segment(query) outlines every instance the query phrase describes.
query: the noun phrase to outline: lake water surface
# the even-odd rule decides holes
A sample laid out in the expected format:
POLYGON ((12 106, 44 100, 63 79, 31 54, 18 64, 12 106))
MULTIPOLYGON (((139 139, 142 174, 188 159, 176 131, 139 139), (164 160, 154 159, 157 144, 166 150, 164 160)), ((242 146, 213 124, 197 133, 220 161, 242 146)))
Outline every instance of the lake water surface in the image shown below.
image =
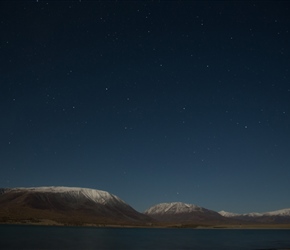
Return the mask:
POLYGON ((241 250, 260 249, 265 249, 269 250, 278 249, 290 249, 290 230, 257 230, 218 229, 144 229, 122 228, 100 228, 78 227, 60 227, 0 225, 0 249, 98 249, 172 249, 217 250, 224 250, 237 249, 241 250))

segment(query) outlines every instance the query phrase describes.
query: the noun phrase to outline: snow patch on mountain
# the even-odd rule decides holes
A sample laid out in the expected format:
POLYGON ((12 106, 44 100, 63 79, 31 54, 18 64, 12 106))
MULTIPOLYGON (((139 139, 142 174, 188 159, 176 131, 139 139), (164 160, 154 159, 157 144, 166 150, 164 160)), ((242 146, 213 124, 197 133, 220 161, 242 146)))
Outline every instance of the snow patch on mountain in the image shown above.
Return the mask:
POLYGON ((174 202, 170 203, 161 203, 152 207, 145 211, 145 214, 172 214, 189 213, 195 211, 200 211, 204 210, 200 207, 192 204, 188 204, 180 202, 174 202))
POLYGON ((223 210, 217 213, 219 213, 219 214, 225 217, 229 217, 240 216, 240 214, 235 213, 227 212, 223 210))
POLYGON ((116 196, 105 191, 93 189, 85 188, 73 187, 53 186, 50 186, 46 187, 40 187, 18 188, 5 189, 6 192, 10 190, 13 191, 26 191, 30 192, 47 193, 60 193, 68 197, 75 198, 85 197, 90 200, 97 203, 102 204, 106 204, 111 203, 109 204, 120 203, 126 205, 127 205, 125 202, 116 196))
POLYGON ((254 217, 259 217, 264 215, 261 213, 251 212, 253 213, 242 214, 243 216, 254 217))

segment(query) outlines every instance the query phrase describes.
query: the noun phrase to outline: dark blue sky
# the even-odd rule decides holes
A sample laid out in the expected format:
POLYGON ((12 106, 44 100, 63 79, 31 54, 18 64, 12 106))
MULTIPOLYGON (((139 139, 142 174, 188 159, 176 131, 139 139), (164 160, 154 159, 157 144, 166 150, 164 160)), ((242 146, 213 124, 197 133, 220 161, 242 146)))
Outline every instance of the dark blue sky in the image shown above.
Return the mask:
POLYGON ((117 195, 141 212, 156 203, 179 201, 198 205, 215 210, 225 210, 233 212, 262 212, 290 207, 290 6, 289 2, 239 1, 199 1, 159 2, 107 1, 103 2, 71 1, 1 1, 0 6, 0 104, 1 112, 0 135, 0 186, 6 187, 58 185, 88 187, 107 191, 117 195))

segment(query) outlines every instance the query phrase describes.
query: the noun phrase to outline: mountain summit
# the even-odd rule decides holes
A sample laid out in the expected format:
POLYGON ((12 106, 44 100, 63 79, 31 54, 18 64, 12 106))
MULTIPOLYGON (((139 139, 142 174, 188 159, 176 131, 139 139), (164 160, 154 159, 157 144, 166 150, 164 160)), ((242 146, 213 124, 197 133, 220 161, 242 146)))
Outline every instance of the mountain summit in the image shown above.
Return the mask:
POLYGON ((225 219, 218 213, 214 211, 201 207, 192 204, 188 204, 180 202, 175 202, 171 203, 161 203, 147 209, 144 213, 155 219, 160 222, 167 223, 172 223, 189 224, 200 223, 204 224, 211 223, 216 222, 214 223, 225 221, 225 219))
POLYGON ((120 224, 133 225, 144 224, 153 220, 149 217, 136 211, 122 200, 116 196, 107 192, 93 189, 72 187, 34 187, 32 188, 8 188, 0 189, 0 218, 5 221, 9 222, 18 221, 38 221, 47 220, 64 224, 120 224))

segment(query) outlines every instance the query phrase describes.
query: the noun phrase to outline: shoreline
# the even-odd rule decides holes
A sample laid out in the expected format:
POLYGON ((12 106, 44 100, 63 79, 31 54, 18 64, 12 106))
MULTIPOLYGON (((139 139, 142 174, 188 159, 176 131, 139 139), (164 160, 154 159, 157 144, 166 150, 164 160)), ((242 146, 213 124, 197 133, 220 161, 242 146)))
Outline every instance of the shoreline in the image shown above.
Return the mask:
POLYGON ((275 229, 280 230, 284 229, 286 230, 290 230, 290 224, 258 224, 238 225, 232 224, 234 225, 157 225, 159 224, 153 225, 131 225, 121 224, 123 225, 117 224, 102 224, 104 223, 97 224, 85 223, 81 224, 77 223, 62 223, 50 220, 45 220, 37 222, 22 221, 6 222, 0 222, 0 226, 11 225, 36 226, 42 226, 73 227, 79 227, 102 228, 132 228, 161 229, 206 229, 223 230, 227 229, 228 230, 241 230, 245 229, 260 230, 271 230, 275 229))

